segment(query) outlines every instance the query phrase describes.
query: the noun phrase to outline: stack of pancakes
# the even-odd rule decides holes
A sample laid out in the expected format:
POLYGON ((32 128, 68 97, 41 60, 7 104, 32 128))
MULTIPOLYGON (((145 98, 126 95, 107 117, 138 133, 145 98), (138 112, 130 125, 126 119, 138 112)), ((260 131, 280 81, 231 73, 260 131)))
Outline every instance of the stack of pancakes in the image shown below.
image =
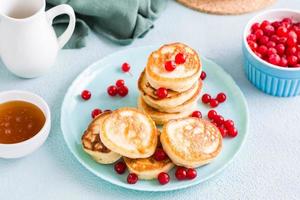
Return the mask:
POLYGON ((202 69, 200 60, 195 50, 181 43, 174 43, 172 44, 164 45, 149 56, 146 68, 139 77, 138 86, 140 93, 138 104, 139 109, 150 115, 157 125, 161 125, 172 119, 178 119, 188 117, 196 108, 196 103, 200 95, 202 87, 202 81, 199 79, 202 69), (176 66, 175 70, 171 71, 167 71, 164 64, 168 61, 174 61, 177 54, 182 53, 185 58, 185 62, 176 66), (168 93, 167 97, 162 99, 158 98, 156 92, 158 88, 163 88, 167 89, 168 93))

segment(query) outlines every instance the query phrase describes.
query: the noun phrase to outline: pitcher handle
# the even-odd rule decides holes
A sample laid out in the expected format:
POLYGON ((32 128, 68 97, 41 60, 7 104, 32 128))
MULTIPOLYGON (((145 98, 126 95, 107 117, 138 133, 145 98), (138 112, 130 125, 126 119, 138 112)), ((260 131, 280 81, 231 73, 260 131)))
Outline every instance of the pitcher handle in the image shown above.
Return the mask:
POLYGON ((71 37, 73 33, 75 28, 76 20, 74 11, 72 7, 66 4, 61 4, 63 5, 60 5, 50 9, 46 12, 47 14, 47 16, 51 24, 53 23, 54 18, 58 16, 63 14, 67 14, 69 16, 69 20, 70 20, 67 28, 64 33, 60 36, 58 38, 58 42, 59 48, 63 48, 67 42, 68 42, 71 37))

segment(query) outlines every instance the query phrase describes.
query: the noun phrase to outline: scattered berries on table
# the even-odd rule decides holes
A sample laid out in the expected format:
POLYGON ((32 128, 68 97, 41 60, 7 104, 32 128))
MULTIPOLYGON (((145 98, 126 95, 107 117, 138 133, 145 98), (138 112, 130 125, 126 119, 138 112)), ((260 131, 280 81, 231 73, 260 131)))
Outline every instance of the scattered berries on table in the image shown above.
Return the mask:
POLYGON ((187 171, 186 175, 188 176, 186 176, 188 180, 189 178, 190 180, 196 178, 197 176, 197 171, 196 170, 192 168, 188 168, 187 171))
POLYGON ((124 174, 127 168, 126 164, 122 161, 119 162, 114 165, 114 167, 115 171, 119 174, 124 174))
POLYGON ((194 117, 198 118, 202 118, 202 113, 199 111, 194 111, 191 116, 194 117))
POLYGON ((130 66, 127 62, 126 62, 122 64, 121 68, 123 72, 129 72, 131 67, 130 66))
POLYGON ((168 173, 164 172, 160 172, 162 173, 159 173, 158 178, 157 176, 158 182, 162 185, 163 185, 167 184, 170 180, 170 175, 169 177, 168 173))
POLYGON ((127 177, 127 183, 131 184, 135 184, 138 180, 138 176, 134 173, 129 173, 127 177))
POLYGON ((87 90, 83 90, 81 94, 82 99, 85 100, 89 100, 91 97, 91 92, 87 90))
POLYGON ((202 71, 200 77, 201 80, 205 80, 207 76, 206 72, 202 71))
POLYGON ((185 180, 187 175, 186 169, 183 167, 179 167, 176 169, 175 176, 178 180, 185 180))
POLYGON ((116 96, 118 92, 118 88, 116 86, 112 85, 107 88, 107 93, 111 96, 116 96))
POLYGON ((99 109, 97 108, 93 110, 91 114, 92 118, 95 118, 103 112, 99 109))

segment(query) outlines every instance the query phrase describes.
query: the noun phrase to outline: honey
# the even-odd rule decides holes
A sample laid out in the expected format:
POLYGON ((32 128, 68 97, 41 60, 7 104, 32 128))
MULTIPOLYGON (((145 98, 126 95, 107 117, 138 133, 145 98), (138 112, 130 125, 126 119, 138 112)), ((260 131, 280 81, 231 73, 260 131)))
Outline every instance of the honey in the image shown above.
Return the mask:
POLYGON ((0 104, 0 144, 9 144, 18 143, 29 139, 35 136, 43 127, 45 123, 46 119, 44 113, 35 105, 31 103, 23 101, 11 101, 0 104))

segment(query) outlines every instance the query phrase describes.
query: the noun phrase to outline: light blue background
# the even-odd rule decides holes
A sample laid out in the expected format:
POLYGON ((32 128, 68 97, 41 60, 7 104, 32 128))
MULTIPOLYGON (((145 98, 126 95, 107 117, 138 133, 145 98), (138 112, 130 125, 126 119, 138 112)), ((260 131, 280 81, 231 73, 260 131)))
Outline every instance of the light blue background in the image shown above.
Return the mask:
MULTIPOLYGON (((131 191, 114 186, 103 181, 89 172, 79 164, 69 151, 63 139, 60 127, 60 109, 63 97, 72 80, 84 69, 92 63, 109 54, 128 47, 117 46, 104 38, 95 36, 91 33, 87 40, 87 47, 80 50, 69 50, 61 51, 57 61, 51 72, 39 79, 25 80, 14 77, 0 64, 0 91, 12 89, 25 89, 41 95, 50 105, 53 117, 51 134, 46 142, 39 150, 27 157, 16 160, 0 160, 0 199, 73 199, 132 199, 233 199, 300 199, 300 97, 286 99, 268 96, 254 88, 246 79, 242 67, 241 35, 245 24, 255 13, 238 16, 218 16, 203 14, 190 10, 170 0, 166 10, 156 22, 155 28, 148 33, 145 38, 136 41, 131 47, 180 41, 189 44, 207 57, 224 67, 227 72, 231 74, 243 91, 248 101, 250 112, 250 126, 249 135, 245 144, 238 156, 228 168, 216 177, 202 184, 188 189, 164 193, 144 193, 131 191)), ((272 8, 289 8, 300 9, 300 2, 296 0, 280 0, 272 8)))

